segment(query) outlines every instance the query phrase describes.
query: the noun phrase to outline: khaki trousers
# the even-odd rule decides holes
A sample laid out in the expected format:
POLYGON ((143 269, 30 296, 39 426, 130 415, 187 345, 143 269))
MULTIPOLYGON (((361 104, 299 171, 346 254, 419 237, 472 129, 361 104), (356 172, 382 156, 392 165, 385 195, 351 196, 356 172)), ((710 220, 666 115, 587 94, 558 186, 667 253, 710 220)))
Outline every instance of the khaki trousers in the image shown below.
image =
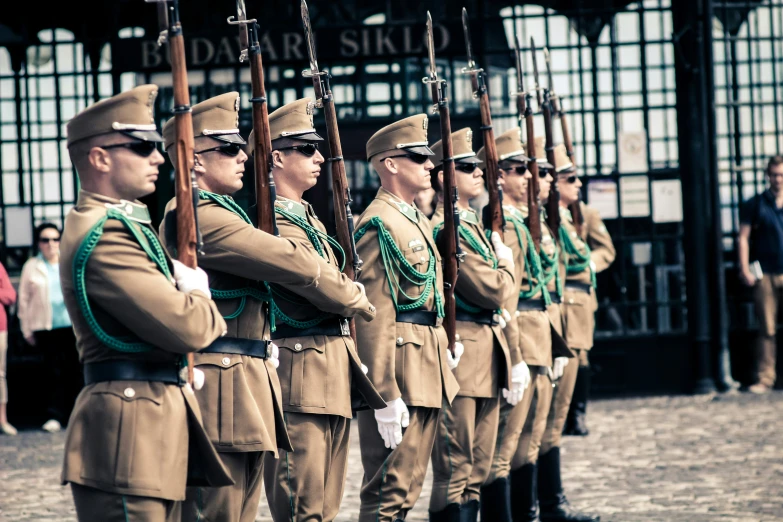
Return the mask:
POLYGON ((570 359, 562 375, 554 389, 545 430, 543 435, 539 452, 542 454, 547 452, 554 447, 560 447, 563 430, 573 394, 579 367, 582 360, 587 361, 587 350, 572 349, 576 356, 570 359))
POLYGON ((364 474, 360 496, 361 502, 359 522, 392 522, 398 514, 402 518, 414 506, 421 492, 436 434, 440 408, 409 407, 410 423, 403 433, 403 439, 398 447, 393 450, 386 448, 378 430, 373 410, 358 411, 361 456, 364 474))
POLYGON ((125 495, 112 493, 76 484, 70 483, 76 511, 78 522, 180 522, 181 510, 181 502, 156 498, 125 495))
POLYGON ((269 452, 265 458, 264 473, 266 496, 274 522, 312 522, 333 521, 337 516, 342 499, 347 471, 347 462, 350 432, 350 419, 335 415, 306 414, 287 412, 285 418, 288 434, 294 449, 292 453, 281 450, 279 459, 269 452))
POLYGON ((772 387, 776 380, 776 339, 777 321, 780 301, 783 296, 783 273, 773 275, 766 275, 754 286, 754 297, 756 313, 760 324, 757 340, 755 361, 756 381, 762 384, 772 387))
POLYGON ((442 511, 450 503, 464 504, 472 500, 479 500, 481 487, 489 475, 496 442, 499 418, 499 398, 478 398, 457 396, 450 407, 445 400, 442 408, 432 455, 433 483, 429 509, 432 512, 442 511))
POLYGON ((490 484, 498 479, 508 477, 511 469, 511 464, 515 454, 524 425, 530 411, 533 397, 539 379, 548 379, 546 375, 539 374, 539 366, 530 366, 531 378, 531 383, 525 391, 522 400, 515 406, 509 405, 505 399, 501 399, 499 420, 495 451, 492 461, 491 471, 484 484, 490 484))
POLYGON ((267 452, 221 452, 220 456, 223 463, 229 471, 236 485, 217 488, 187 488, 186 499, 183 503, 182 513, 182 522, 255 522, 261 497, 262 487, 263 458, 267 452))
POLYGON ((535 380, 534 393, 531 404, 511 465, 511 470, 516 470, 527 464, 537 463, 539 452, 546 427, 552 401, 552 383, 547 375, 541 375, 535 380))

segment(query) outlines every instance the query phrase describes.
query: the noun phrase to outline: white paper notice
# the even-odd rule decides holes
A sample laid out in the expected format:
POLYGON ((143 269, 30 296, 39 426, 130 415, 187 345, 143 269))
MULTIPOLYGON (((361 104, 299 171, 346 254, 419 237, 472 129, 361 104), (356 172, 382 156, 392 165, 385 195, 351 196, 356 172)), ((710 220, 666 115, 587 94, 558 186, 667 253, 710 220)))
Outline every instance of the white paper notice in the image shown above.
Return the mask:
POLYGON ((678 222, 683 221, 683 214, 681 184, 680 180, 657 180, 652 182, 653 206, 653 220, 655 223, 678 222))
POLYGON ((618 136, 618 173, 645 173, 649 171, 649 167, 647 153, 647 137, 645 131, 639 132, 621 132, 618 136))
POLYGON ((649 182, 648 176, 644 175, 636 176, 621 176, 619 180, 621 208, 622 217, 646 217, 650 215, 649 182))
POLYGON ((587 183, 587 202, 594 208, 598 210, 602 219, 615 219, 619 217, 618 211, 617 188, 617 184, 611 180, 591 180, 587 183))
POLYGON ((33 235, 31 207, 8 207, 6 210, 6 232, 5 243, 7 247, 27 247, 32 245, 33 239, 33 235))

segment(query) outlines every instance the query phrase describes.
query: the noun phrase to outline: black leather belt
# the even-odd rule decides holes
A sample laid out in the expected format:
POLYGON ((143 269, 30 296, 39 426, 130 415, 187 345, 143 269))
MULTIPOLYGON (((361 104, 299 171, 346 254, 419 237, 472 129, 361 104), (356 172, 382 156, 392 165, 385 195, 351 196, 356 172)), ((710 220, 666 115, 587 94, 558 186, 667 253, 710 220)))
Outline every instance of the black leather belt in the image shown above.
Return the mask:
POLYGON ((550 298, 552 303, 555 304, 561 304, 562 302, 561 296, 556 293, 558 292, 551 292, 550 290, 550 298))
POLYGON ((591 294, 593 290, 592 284, 588 283, 574 282, 568 282, 567 280, 565 288, 568 289, 579 291, 584 293, 591 294))
POLYGON ((396 322, 410 323, 428 326, 439 326, 443 321, 437 317, 437 312, 433 311, 419 310, 414 311, 397 312, 396 318, 396 322))
POLYGON ((258 340, 228 337, 222 337, 212 342, 214 343, 197 353, 209 353, 232 354, 243 355, 263 359, 268 358, 268 349, 269 341, 265 340, 258 340))
POLYGON ((84 364, 83 369, 85 385, 109 381, 145 381, 160 382, 170 384, 184 385, 186 383, 180 380, 179 375, 180 367, 175 363, 160 363, 145 361, 137 361, 124 360, 120 361, 107 361, 84 364))
POLYGON ((493 319, 495 312, 491 310, 482 310, 475 313, 462 310, 456 310, 456 320, 459 321, 471 322, 493 326, 499 323, 493 319))
POLYGON ((277 324, 275 330, 271 335, 273 340, 278 339, 296 337, 302 337, 319 335, 334 336, 349 336, 350 332, 348 319, 341 318, 339 319, 327 319, 312 327, 303 329, 296 328, 292 326, 284 324, 277 324))
POLYGON ((546 311, 546 304, 544 298, 540 298, 536 299, 531 299, 519 300, 517 308, 518 311, 546 311))

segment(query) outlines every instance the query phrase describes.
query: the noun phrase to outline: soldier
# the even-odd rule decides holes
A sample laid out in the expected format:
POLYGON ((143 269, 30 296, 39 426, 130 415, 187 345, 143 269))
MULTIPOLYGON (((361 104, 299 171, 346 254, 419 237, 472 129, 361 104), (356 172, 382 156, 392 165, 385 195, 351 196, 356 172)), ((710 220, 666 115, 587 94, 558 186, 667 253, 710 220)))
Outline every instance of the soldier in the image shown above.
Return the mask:
MULTIPOLYGON (((539 451, 538 462, 538 497, 541 510, 540 517, 542 521, 585 522, 598 522, 600 517, 592 514, 580 513, 570 506, 564 494, 561 478, 560 451, 561 436, 577 373, 578 360, 571 361, 555 358, 554 375, 557 386, 552 390, 553 394, 539 451)), ((542 219, 544 231, 541 257, 550 281, 548 286, 553 303, 562 303, 566 272, 565 257, 560 254, 559 233, 553 233, 542 219), (546 240, 547 235, 555 240, 546 240)), ((573 166, 567 156, 565 147, 561 144, 555 147, 555 161, 558 171, 573 170, 573 166)), ((553 324, 558 333, 563 334, 564 318, 562 311, 562 304, 556 304, 548 309, 553 324)), ((546 201, 551 195, 552 176, 548 174, 540 179, 540 193, 542 201, 546 201)))
POLYGON ((159 167, 164 161, 156 146, 162 139, 154 126, 153 105, 158 89, 153 85, 143 85, 92 105, 75 116, 67 125, 68 154, 79 175, 81 188, 76 205, 68 214, 62 236, 60 269, 65 303, 73 323, 80 359, 84 366, 85 385, 77 399, 67 430, 62 483, 70 483, 79 521, 179 521, 186 484, 197 480, 217 487, 232 483, 203 430, 199 407, 191 387, 185 383, 184 354, 204 349, 226 332, 226 325, 210 295, 205 274, 168 259, 151 226, 148 210, 137 199, 154 192, 159 167))
MULTIPOLYGON (((195 143, 195 170, 199 189, 199 227, 205 244, 199 262, 209 276, 212 293, 228 325, 228 335, 196 357, 196 364, 206 375, 204 388, 198 396, 209 437, 235 481, 236 486, 223 488, 189 488, 183 511, 183 521, 201 520, 235 522, 255 521, 261 496, 264 458, 266 454, 277 456, 277 448, 292 450, 285 428, 281 389, 276 370, 279 363, 278 347, 269 341, 271 296, 266 280, 295 286, 300 295, 322 294, 321 299, 337 307, 342 301, 345 289, 332 278, 322 278, 320 262, 310 249, 297 242, 272 236, 255 228, 248 217, 230 195, 241 188, 246 154, 241 148, 245 142, 238 130, 239 94, 231 92, 201 102, 192 108, 195 143)), ((176 248, 172 232, 176 229, 176 200, 167 205, 161 232, 169 249, 176 248)), ((173 118, 164 126, 163 134, 168 155, 175 156, 173 118)))
POLYGON ((564 292, 565 331, 567 344, 577 354, 579 362, 575 385, 564 433, 583 436, 588 434, 585 417, 590 384, 590 369, 588 361, 588 352, 593 347, 594 327, 594 314, 598 306, 595 275, 608 268, 615 259, 616 252, 609 234, 597 210, 586 205, 580 201, 580 189, 582 184, 571 161, 558 167, 558 182, 562 218, 560 236, 562 252, 566 259, 567 276, 564 292), (579 204, 584 221, 579 232, 568 209, 574 202, 579 204))
POLYGON ((387 406, 363 371, 350 331, 347 317, 357 315, 368 322, 375 317, 375 308, 366 298, 361 284, 355 284, 342 273, 340 268, 346 257, 337 242, 326 234, 326 229, 307 202, 302 199, 303 193, 316 184, 324 159, 317 147, 322 138, 313 129, 313 101, 304 98, 280 107, 268 116, 272 141, 272 171, 277 191, 275 209, 280 234, 311 250, 320 262, 321 281, 328 279, 343 289, 339 303, 323 299, 317 294, 301 297, 296 295, 297 287, 273 284, 276 330, 271 334, 281 351, 278 373, 281 381, 283 408, 287 429, 295 452, 286 452, 279 460, 268 454, 265 463, 265 486, 272 517, 275 521, 334 520, 338 513, 346 479, 350 428, 352 383, 370 405, 380 409, 387 406))
POLYGON ((501 407, 498 443, 488 484, 482 492, 482 503, 486 506, 486 519, 503 521, 520 520, 535 520, 535 460, 528 457, 536 453, 542 429, 538 428, 536 436, 520 437, 527 419, 535 420, 537 410, 548 411, 551 398, 551 382, 547 372, 552 364, 552 350, 564 351, 564 344, 552 327, 547 310, 551 303, 542 263, 525 222, 530 174, 527 170, 526 146, 521 140, 519 127, 501 134, 496 140, 502 182, 504 187, 505 241, 515 253, 517 296, 509 304, 516 312, 516 320, 505 330, 510 342, 517 344, 522 358, 530 369, 530 386, 517 406, 509 404, 501 407), (525 455, 521 460, 517 455, 525 455))
MULTIPOLYGON (((514 383, 511 378, 512 369, 511 358, 503 331, 506 324, 500 313, 515 287, 513 254, 497 233, 491 234, 491 241, 487 240, 480 218, 467 202, 483 192, 483 175, 472 147, 472 130, 466 127, 452 134, 453 156, 455 163, 460 221, 459 236, 464 255, 455 289, 457 308, 457 333, 465 348, 460 365, 454 372, 460 387, 458 395, 451 404, 444 404, 440 416, 432 458, 434 480, 430 502, 430 520, 434 522, 475 522, 478 518, 480 490, 489 473, 497 435, 500 389, 513 390, 512 400, 518 402, 523 393, 522 382, 514 383)), ((437 180, 434 186, 442 198, 431 221, 436 237, 443 226, 444 208, 442 201, 443 147, 441 140, 432 147, 437 180)))
POLYGON ((446 333, 442 325, 443 310, 441 261, 433 238, 431 224, 413 204, 416 194, 430 186, 431 150, 427 145, 427 115, 417 114, 384 127, 372 136, 366 146, 368 160, 380 176, 381 186, 376 197, 359 219, 355 236, 359 255, 365 261, 360 279, 366 288, 368 298, 377 307, 377 317, 372 323, 356 322, 358 352, 369 369, 368 375, 388 406, 384 410, 358 412, 361 452, 364 474, 361 496, 360 522, 403 520, 420 495, 436 432, 439 412, 443 402, 450 404, 459 389, 451 370, 456 369, 463 346, 457 342, 454 356, 449 352, 446 333))

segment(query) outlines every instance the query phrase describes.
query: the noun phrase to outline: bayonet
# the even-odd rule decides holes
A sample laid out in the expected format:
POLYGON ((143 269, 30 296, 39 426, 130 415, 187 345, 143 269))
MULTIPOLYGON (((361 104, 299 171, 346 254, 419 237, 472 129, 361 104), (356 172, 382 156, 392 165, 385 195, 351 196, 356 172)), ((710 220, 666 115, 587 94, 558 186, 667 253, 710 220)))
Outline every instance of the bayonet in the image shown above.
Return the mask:
POLYGON ((240 51, 239 62, 242 63, 248 58, 249 38, 248 33, 248 23, 252 23, 247 20, 245 4, 244 0, 236 0, 236 6, 237 14, 236 19, 232 20, 235 17, 230 17, 228 20, 229 24, 236 25, 238 26, 240 45, 240 51))
POLYGON ((543 50, 547 72, 548 86, 550 102, 552 105, 553 114, 556 115, 559 113, 559 109, 558 98, 555 92, 552 72, 551 67, 551 60, 550 53, 547 47, 544 47, 543 50))
POLYGON ((539 79, 539 74, 536 55, 537 51, 534 39, 532 36, 530 39, 532 59, 534 79, 537 102, 540 110, 542 106, 542 97, 540 84, 539 79))
POLYGON ((472 71, 477 69, 473 54, 472 45, 470 35, 468 20, 468 14, 466 8, 463 7, 462 14, 462 23, 467 55, 467 71, 463 69, 463 72, 472 71))

